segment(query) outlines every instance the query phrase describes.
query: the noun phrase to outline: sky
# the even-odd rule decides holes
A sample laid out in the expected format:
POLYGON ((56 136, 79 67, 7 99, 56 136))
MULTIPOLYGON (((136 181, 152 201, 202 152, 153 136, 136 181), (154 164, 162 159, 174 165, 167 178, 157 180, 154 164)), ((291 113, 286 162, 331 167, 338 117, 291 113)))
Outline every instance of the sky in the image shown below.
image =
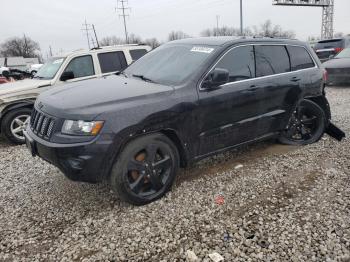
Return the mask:
MULTIPOLYGON (((124 37, 123 21, 116 12, 117 0, 34 0, 30 1, 22 0, 12 0, 10 1, 2 1, 1 5, 0 28, 0 43, 11 37, 25 34, 40 44, 43 57, 47 55, 50 45, 54 53, 70 51, 87 47, 87 41, 82 29, 85 18, 89 24, 94 24, 99 38, 115 35, 120 37, 124 37)), ((239 0, 129 0, 128 5, 132 9, 128 11, 129 16, 126 21, 129 32, 138 35, 144 39, 155 37, 162 41, 166 40, 169 33, 173 30, 180 30, 192 36, 199 36, 201 31, 207 28, 212 28, 216 26, 216 15, 220 16, 219 21, 220 26, 240 27, 239 0)), ((250 27, 261 24, 269 18, 273 24, 278 24, 285 30, 293 30, 299 40, 306 40, 310 36, 319 36, 321 31, 322 8, 314 7, 290 7, 272 6, 272 0, 243 0, 244 18, 244 27, 250 27)), ((350 18, 349 14, 350 0, 335 0, 335 31, 350 34, 350 18)))

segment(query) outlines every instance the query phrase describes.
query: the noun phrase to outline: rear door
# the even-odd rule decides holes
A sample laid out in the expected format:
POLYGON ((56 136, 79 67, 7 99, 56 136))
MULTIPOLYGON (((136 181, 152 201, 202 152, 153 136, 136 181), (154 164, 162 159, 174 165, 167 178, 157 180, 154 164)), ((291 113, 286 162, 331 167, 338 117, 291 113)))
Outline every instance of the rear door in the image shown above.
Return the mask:
POLYGON ((256 116, 258 122, 257 127, 257 136, 262 136, 273 133, 282 129, 286 126, 286 120, 288 117, 290 107, 294 104, 301 92, 300 89, 300 83, 301 79, 297 73, 291 73, 290 61, 286 46, 282 45, 255 45, 256 69, 256 75, 257 79, 256 84, 257 89, 256 94, 257 100, 256 105, 258 114, 256 116))

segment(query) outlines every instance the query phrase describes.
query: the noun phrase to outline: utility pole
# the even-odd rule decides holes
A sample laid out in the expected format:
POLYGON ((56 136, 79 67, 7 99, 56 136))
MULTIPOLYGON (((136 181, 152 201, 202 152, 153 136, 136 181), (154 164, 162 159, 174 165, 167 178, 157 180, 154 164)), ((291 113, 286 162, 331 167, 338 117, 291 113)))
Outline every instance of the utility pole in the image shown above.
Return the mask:
POLYGON ((53 55, 52 48, 50 44, 49 49, 50 52, 49 53, 51 58, 53 55))
POLYGON ((127 10, 131 9, 129 8, 125 5, 129 2, 126 0, 118 0, 118 3, 122 4, 121 5, 121 7, 117 7, 117 9, 122 11, 122 14, 118 16, 122 16, 123 18, 124 24, 125 36, 126 44, 128 44, 129 43, 127 27, 126 22, 126 17, 130 16, 127 13, 126 15, 126 10, 127 10))
POLYGON ((216 29, 217 27, 217 34, 219 34, 219 22, 220 16, 218 15, 216 15, 216 20, 217 24, 216 29))
POLYGON ((28 54, 28 47, 26 35, 24 33, 24 44, 25 42, 24 56, 25 58, 28 54))
POLYGON ((94 33, 97 45, 98 48, 100 48, 99 42, 97 36, 97 35, 94 24, 92 24, 92 26, 94 33))
POLYGON ((87 39, 89 51, 91 48, 90 44, 89 31, 89 24, 87 24, 86 18, 85 20, 85 24, 84 22, 82 31, 86 31, 85 32, 87 39))
POLYGON ((240 0, 240 31, 242 37, 243 35, 243 7, 242 0, 240 0))

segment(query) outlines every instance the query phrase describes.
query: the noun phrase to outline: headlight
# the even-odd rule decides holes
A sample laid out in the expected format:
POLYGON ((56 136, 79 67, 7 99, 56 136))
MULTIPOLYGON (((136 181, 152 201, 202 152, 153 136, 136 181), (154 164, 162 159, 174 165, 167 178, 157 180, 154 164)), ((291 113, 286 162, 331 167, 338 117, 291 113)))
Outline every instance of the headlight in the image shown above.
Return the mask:
POLYGON ((104 123, 103 121, 81 121, 83 120, 76 121, 70 120, 66 120, 63 125, 62 130, 62 134, 75 135, 90 136, 94 136, 98 135, 102 128, 104 123))

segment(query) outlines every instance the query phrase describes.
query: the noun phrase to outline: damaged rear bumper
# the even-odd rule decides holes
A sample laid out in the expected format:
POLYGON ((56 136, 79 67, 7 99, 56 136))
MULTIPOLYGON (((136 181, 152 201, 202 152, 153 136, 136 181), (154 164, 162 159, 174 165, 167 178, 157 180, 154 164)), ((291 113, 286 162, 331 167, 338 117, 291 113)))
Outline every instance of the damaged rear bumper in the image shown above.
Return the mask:
POLYGON ((339 128, 332 123, 330 122, 326 130, 325 129, 325 133, 339 141, 342 141, 346 136, 346 134, 339 128))

